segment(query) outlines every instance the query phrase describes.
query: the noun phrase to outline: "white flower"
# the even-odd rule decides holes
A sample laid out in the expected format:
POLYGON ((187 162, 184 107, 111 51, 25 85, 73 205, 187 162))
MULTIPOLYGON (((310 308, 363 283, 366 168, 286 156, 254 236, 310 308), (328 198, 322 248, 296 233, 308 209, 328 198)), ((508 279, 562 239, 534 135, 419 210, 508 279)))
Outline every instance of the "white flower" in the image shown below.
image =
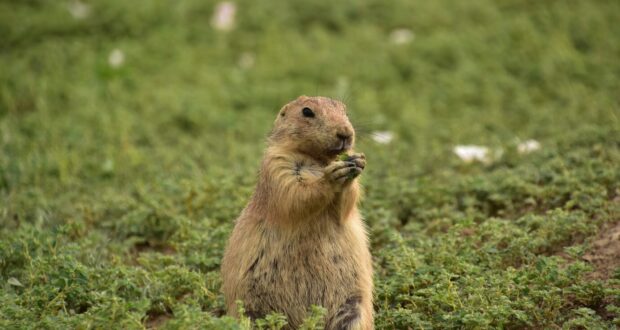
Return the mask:
POLYGON ((474 145, 458 145, 453 148, 453 152, 462 160, 467 163, 475 161, 478 161, 486 163, 489 162, 489 150, 487 147, 474 145))
POLYGON ((400 28, 402 29, 396 29, 391 32, 389 37, 390 41, 394 44, 401 45, 410 43, 414 39, 414 35, 412 31, 408 29, 400 28))
POLYGON ((377 131, 372 133, 372 137, 374 141, 380 144, 386 144, 390 143, 393 139, 395 135, 391 132, 387 131, 377 131))
POLYGON ((236 6, 233 2, 225 1, 217 4, 212 19, 212 25, 215 29, 223 31, 227 31, 231 30, 234 26, 235 22, 236 6))
POLYGON ((244 69, 248 69, 254 66, 255 62, 255 57, 253 53, 245 52, 246 53, 242 53, 240 57, 239 56, 238 64, 240 68, 244 69))
POLYGON ((110 54, 108 58, 108 62, 111 67, 113 68, 117 68, 124 64, 125 56, 122 50, 118 49, 114 49, 110 54))
POLYGON ((517 145, 517 151, 522 154, 526 154, 540 149, 541 147, 540 143, 535 140, 531 139, 522 142, 517 145))
POLYGON ((80 1, 73 1, 67 4, 67 8, 72 17, 79 20, 84 19, 88 17, 90 13, 90 5, 84 3, 80 1))

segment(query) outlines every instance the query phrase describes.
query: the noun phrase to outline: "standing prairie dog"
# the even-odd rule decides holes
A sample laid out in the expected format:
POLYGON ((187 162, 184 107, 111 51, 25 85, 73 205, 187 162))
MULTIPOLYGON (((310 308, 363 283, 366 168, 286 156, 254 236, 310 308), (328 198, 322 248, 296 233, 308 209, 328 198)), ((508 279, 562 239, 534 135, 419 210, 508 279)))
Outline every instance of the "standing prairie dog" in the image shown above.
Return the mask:
POLYGON ((272 312, 282 312, 288 319, 288 328, 298 328, 313 304, 327 308, 325 320, 326 329, 373 329, 372 286, 372 266, 366 231, 358 210, 359 186, 356 178, 364 169, 366 162, 364 155, 352 153, 356 133, 347 117, 345 104, 328 98, 301 96, 283 107, 278 113, 262 163, 256 189, 250 201, 237 220, 222 261, 223 290, 229 315, 237 316, 236 300, 243 301, 247 316, 258 318, 272 312), (348 157, 337 157, 346 152, 348 157))

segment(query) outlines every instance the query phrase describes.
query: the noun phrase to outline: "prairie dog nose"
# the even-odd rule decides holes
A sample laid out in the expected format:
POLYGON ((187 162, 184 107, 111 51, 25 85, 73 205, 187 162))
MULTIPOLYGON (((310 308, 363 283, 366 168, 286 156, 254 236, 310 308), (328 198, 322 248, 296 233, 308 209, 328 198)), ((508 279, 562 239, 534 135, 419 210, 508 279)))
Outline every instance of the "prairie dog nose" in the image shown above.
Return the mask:
POLYGON ((343 133, 338 133, 336 134, 337 136, 340 140, 344 140, 345 141, 350 140, 352 135, 351 134, 343 133))

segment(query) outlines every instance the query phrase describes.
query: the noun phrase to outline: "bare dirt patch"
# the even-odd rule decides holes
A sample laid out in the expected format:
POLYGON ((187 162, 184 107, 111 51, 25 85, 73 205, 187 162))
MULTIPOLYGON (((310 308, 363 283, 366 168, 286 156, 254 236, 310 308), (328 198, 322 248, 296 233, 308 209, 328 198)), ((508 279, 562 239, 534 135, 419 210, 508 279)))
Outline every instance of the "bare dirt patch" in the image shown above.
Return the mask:
POLYGON ((128 256, 129 257, 128 261, 131 265, 136 266, 140 265, 138 260, 143 254, 152 252, 161 254, 166 255, 173 255, 176 253, 176 249, 172 246, 167 244, 162 243, 145 241, 137 243, 132 247, 128 256))
POLYGON ((594 268, 593 272, 588 275, 592 279, 597 279, 606 280, 613 276, 615 269, 620 267, 620 221, 615 221, 617 222, 607 224, 603 226, 600 232, 591 244, 591 249, 581 258, 584 260, 592 264, 594 268))
POLYGON ((134 245, 133 250, 134 254, 139 254, 149 252, 156 252, 161 253, 167 255, 172 255, 176 253, 176 251, 174 247, 170 245, 162 243, 146 241, 145 242, 141 242, 134 245))
POLYGON ((162 327, 168 320, 172 318, 172 316, 168 314, 162 314, 156 313, 154 314, 149 314, 147 319, 145 323, 145 327, 148 329, 158 329, 162 327))

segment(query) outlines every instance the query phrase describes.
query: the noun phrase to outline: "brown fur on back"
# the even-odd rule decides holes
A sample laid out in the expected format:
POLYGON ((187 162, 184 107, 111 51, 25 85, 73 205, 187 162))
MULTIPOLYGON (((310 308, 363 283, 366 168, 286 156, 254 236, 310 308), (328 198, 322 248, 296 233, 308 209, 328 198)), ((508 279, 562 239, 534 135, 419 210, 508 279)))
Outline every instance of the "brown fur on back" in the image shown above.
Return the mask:
POLYGON ((237 315, 235 300, 242 300, 249 316, 255 318, 276 311, 287 315, 290 328, 297 328, 306 316, 311 305, 320 305, 327 308, 326 329, 373 329, 372 300, 372 267, 365 228, 357 208, 360 190, 356 177, 364 169, 365 161, 363 157, 351 162, 336 160, 336 149, 343 143, 337 135, 348 136, 352 148, 354 141, 354 132, 342 103, 327 98, 302 96, 281 109, 275 122, 261 167, 259 179, 254 195, 237 220, 222 262, 223 290, 229 315, 237 315), (302 108, 310 108, 316 116, 309 118, 302 114, 302 108))

